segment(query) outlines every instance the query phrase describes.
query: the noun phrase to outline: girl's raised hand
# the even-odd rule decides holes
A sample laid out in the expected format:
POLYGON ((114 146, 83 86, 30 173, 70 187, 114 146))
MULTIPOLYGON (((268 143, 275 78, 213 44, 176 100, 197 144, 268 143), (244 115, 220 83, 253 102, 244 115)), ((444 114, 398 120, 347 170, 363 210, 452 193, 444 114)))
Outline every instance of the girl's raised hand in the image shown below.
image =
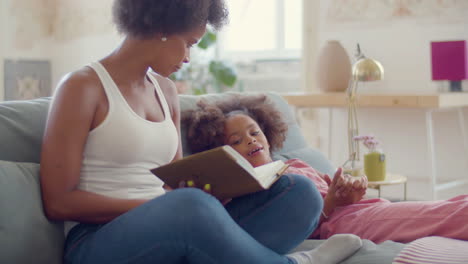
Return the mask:
POLYGON ((355 177, 348 174, 343 174, 342 168, 339 168, 335 174, 330 188, 334 197, 335 202, 336 206, 342 206, 354 203, 362 199, 366 192, 367 184, 367 179, 365 176, 355 177))

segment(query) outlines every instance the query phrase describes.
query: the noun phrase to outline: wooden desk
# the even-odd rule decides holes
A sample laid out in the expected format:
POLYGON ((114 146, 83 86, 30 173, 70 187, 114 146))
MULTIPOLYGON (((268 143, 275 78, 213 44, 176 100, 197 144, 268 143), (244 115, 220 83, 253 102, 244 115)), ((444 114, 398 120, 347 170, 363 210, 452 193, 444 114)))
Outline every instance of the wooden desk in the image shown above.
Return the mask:
MULTIPOLYGON (((435 152, 433 113, 440 111, 456 111, 458 115, 459 127, 462 136, 462 140, 466 157, 468 157, 468 141, 466 135, 463 108, 468 106, 468 93, 459 92, 459 93, 416 94, 357 94, 357 101, 358 107, 375 107, 398 108, 417 108, 424 109, 426 114, 425 117, 428 151, 430 174, 430 181, 432 192, 432 199, 436 200, 438 191, 468 183, 468 179, 466 178, 443 183, 438 183, 437 178, 437 168, 435 152)), ((333 114, 332 108, 347 106, 347 94, 343 92, 339 93, 298 93, 282 94, 289 104, 297 108, 329 108, 329 115, 329 157, 331 154, 331 137, 333 114)))
MULTIPOLYGON (((417 95, 413 94, 357 94, 357 102, 359 107, 379 107, 402 108, 430 108, 437 109, 455 107, 463 107, 468 106, 468 93, 443 93, 439 94, 421 94, 417 95)), ((343 92, 339 93, 301 93, 281 94, 291 105, 298 107, 343 107, 347 106, 347 100, 346 93, 343 92)))

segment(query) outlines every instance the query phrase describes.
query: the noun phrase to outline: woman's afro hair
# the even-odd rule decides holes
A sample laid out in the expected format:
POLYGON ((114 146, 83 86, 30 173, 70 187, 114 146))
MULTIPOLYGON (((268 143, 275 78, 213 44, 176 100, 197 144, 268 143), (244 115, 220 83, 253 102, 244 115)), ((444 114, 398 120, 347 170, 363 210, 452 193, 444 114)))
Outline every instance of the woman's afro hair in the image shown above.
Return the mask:
POLYGON ((142 38, 152 37, 156 34, 163 34, 167 35, 176 34, 187 32, 199 26, 210 24, 215 30, 220 28, 227 22, 228 12, 225 6, 224 0, 114 0, 113 9, 113 19, 120 33, 142 38))

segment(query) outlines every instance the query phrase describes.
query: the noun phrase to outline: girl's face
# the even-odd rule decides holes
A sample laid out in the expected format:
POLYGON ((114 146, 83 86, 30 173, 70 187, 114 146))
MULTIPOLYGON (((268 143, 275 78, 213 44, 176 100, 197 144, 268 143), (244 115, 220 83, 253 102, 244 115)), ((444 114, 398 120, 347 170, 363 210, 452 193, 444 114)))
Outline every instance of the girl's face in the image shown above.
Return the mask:
POLYGON ((227 118, 224 128, 224 135, 225 133, 224 143, 231 146, 245 158, 255 167, 271 162, 270 149, 268 141, 263 132, 260 128, 257 122, 247 115, 237 114, 227 118))
POLYGON ((159 42, 161 50, 158 54, 158 59, 151 68, 156 72, 165 77, 167 77, 173 73, 181 69, 183 63, 188 63, 190 59, 190 51, 191 47, 197 43, 201 39, 205 33, 206 29, 206 25, 204 25, 194 29, 194 30, 183 33, 166 36, 157 36, 154 40, 159 42), (166 37, 166 41, 162 41, 162 37, 166 37))

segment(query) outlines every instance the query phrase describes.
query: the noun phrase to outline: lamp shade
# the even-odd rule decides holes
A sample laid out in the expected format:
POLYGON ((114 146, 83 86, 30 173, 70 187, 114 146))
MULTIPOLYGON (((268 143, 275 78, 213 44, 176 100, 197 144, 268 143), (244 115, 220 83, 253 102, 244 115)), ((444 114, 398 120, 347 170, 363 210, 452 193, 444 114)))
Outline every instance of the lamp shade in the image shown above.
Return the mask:
POLYGON ((364 57, 353 64, 352 71, 352 75, 354 80, 357 81, 371 81, 382 80, 384 76, 384 71, 383 67, 378 61, 368 58, 364 57))
POLYGON ((461 41, 443 41, 431 42, 432 75, 432 80, 444 80, 459 81, 463 80, 468 79, 468 54, 467 41, 463 40, 461 41))

